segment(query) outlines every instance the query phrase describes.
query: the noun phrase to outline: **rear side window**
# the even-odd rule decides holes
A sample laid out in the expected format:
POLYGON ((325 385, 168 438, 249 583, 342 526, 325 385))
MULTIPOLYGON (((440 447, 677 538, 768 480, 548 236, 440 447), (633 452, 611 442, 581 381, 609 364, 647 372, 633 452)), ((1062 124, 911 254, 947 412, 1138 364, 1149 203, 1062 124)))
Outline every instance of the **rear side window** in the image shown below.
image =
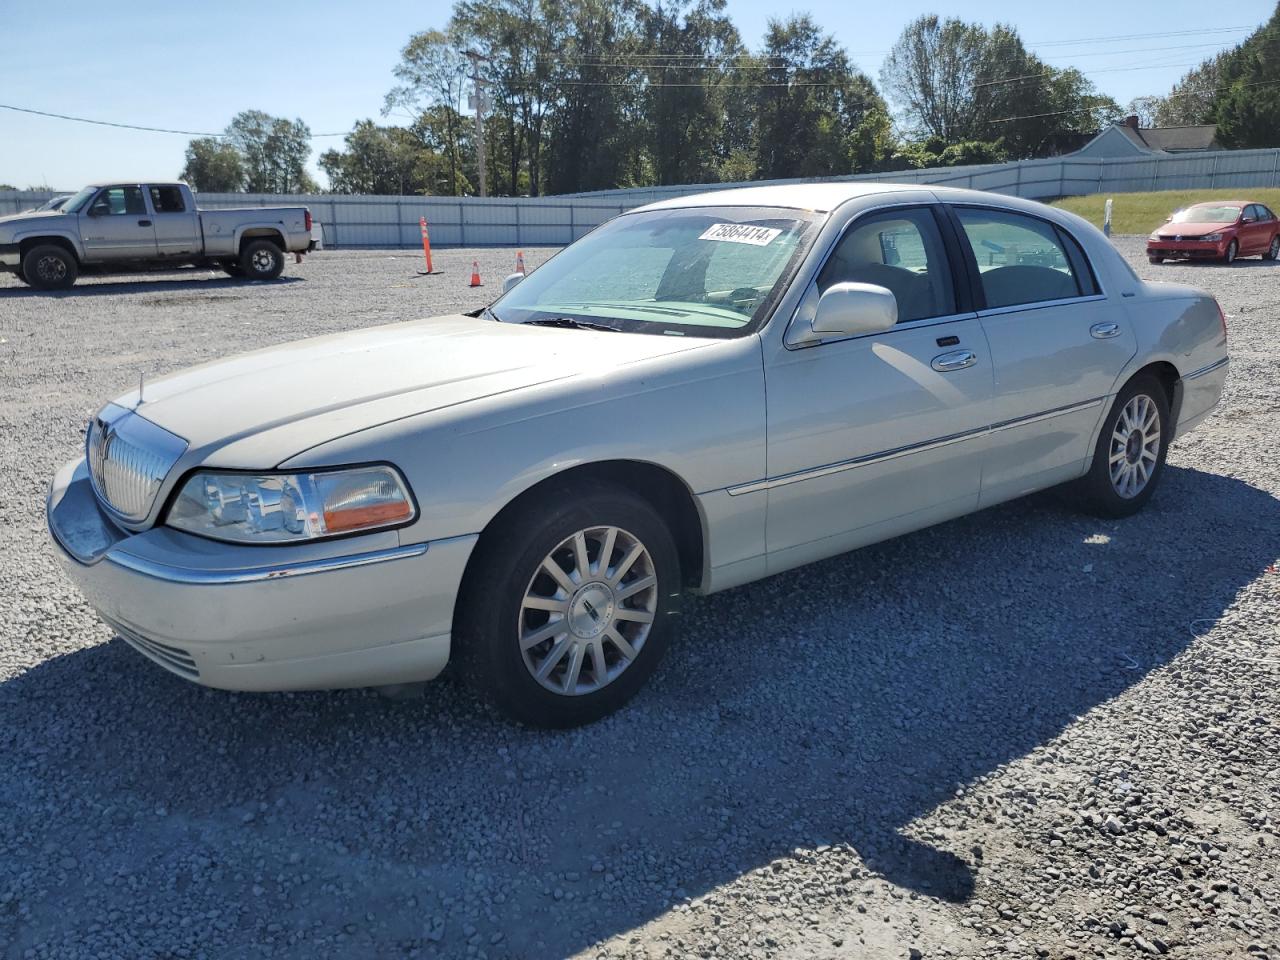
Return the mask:
POLYGON ((899 323, 950 315, 957 312, 953 280, 941 235, 933 213, 927 208, 910 208, 879 213, 857 220, 842 238, 818 275, 817 282, 820 292, 839 282, 859 282, 885 287, 894 293, 898 306, 899 323))
POLYGON ((1047 221, 1015 213, 971 208, 957 208, 955 212, 976 261, 987 308, 1000 308, 1097 294, 1098 289, 1084 254, 1076 241, 1047 221))
POLYGON ((153 207, 156 213, 181 213, 186 211, 181 189, 175 186, 151 186, 150 193, 153 207))

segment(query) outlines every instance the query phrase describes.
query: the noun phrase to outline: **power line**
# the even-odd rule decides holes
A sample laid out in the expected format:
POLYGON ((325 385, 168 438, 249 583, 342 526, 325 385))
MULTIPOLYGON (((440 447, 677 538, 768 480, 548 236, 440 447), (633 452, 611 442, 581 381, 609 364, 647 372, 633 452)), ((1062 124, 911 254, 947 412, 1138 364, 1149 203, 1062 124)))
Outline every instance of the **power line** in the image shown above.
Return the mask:
MULTIPOLYGON (((0 103, 0 109, 57 119, 122 129, 197 137, 226 138, 227 133, 213 133, 146 126, 121 122, 106 121, 69 115, 0 103)), ((346 136, 348 132, 310 134, 311 139, 346 136)))
MULTIPOLYGON (((1068 115, 1093 111, 1103 104, 1099 103, 1087 107, 995 119, 986 122, 993 124, 1008 123, 1016 121, 1068 115)), ((1237 88, 1236 85, 1228 85, 1208 91, 1198 91, 1180 94, 1170 94, 1167 99, 1173 99, 1212 94, 1237 88)), ((1280 84, 1280 80, 1266 80, 1237 85, 1242 87, 1253 87, 1280 84)))

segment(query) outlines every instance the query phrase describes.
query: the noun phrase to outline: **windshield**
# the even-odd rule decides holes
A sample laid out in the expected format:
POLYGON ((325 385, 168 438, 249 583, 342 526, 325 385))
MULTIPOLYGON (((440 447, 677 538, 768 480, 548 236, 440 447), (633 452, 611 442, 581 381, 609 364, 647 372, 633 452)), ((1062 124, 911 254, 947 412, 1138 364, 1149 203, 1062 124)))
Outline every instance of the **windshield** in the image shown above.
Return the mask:
POLYGON ((95 187, 85 187, 72 196, 67 200, 62 209, 69 213, 75 213, 93 196, 97 193, 99 188, 95 187))
POLYGON ((716 337, 738 336, 750 331, 767 315, 813 231, 814 214, 790 209, 751 207, 695 207, 624 214, 571 245, 494 303, 493 316, 503 322, 586 321, 628 332, 716 337))
POLYGON ((1240 214, 1240 206, 1229 204, 1212 204, 1207 203, 1194 205, 1178 211, 1172 216, 1172 222, 1176 223, 1195 222, 1229 223, 1236 221, 1240 214))

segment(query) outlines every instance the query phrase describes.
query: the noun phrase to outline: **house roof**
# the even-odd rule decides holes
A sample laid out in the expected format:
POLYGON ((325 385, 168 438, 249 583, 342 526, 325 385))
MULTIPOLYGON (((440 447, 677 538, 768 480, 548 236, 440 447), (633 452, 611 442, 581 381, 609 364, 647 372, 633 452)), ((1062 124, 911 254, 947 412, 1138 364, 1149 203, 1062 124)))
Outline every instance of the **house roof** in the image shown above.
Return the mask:
POLYGON ((1214 124, 1147 128, 1134 128, 1122 123, 1114 127, 1136 146, 1145 151, 1173 152, 1217 149, 1216 134, 1218 128, 1214 124))

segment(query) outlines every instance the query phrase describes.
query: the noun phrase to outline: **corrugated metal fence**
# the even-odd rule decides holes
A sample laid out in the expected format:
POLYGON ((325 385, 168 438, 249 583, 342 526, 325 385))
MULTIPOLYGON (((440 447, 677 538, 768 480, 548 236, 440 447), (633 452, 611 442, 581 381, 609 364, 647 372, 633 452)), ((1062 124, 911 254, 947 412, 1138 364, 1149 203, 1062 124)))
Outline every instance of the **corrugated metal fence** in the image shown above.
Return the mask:
MULTIPOLYGON (((567 244, 619 212, 657 200, 738 186, 757 184, 716 184, 637 188, 541 198, 468 198, 389 196, 199 194, 199 204, 208 208, 304 203, 323 226, 325 245, 348 247, 413 247, 420 244, 418 219, 427 217, 433 246, 551 246, 567 244)), ((825 178, 831 181, 887 181, 956 186, 1042 199, 1073 195, 1195 188, 1239 188, 1280 186, 1280 149, 1214 152, 1134 158, 1091 158, 1071 156, 994 165, 942 168, 825 178)), ((54 195, 46 192, 0 192, 0 215, 33 207, 54 195)), ((799 180, 779 180, 766 183, 793 183, 799 180)))

